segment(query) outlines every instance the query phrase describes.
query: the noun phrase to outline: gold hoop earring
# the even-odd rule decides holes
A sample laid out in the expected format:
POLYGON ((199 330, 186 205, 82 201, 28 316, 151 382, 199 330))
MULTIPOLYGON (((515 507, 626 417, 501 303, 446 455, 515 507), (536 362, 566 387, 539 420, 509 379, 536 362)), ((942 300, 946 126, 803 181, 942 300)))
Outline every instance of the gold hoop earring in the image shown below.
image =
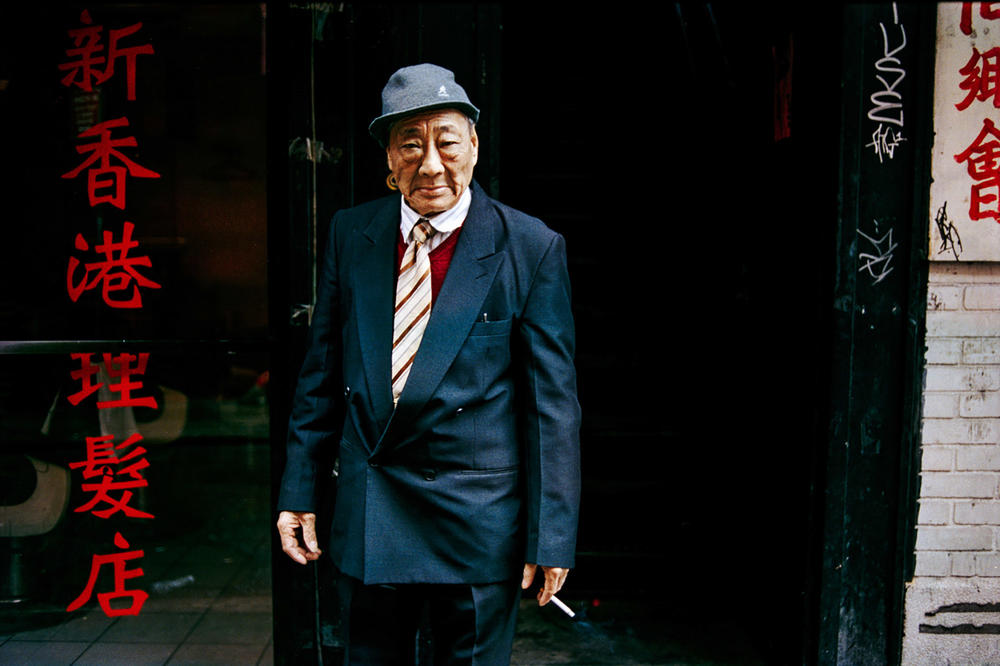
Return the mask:
POLYGON ((387 187, 391 190, 398 190, 398 183, 394 175, 395 174, 390 173, 386 179, 386 183, 387 187))

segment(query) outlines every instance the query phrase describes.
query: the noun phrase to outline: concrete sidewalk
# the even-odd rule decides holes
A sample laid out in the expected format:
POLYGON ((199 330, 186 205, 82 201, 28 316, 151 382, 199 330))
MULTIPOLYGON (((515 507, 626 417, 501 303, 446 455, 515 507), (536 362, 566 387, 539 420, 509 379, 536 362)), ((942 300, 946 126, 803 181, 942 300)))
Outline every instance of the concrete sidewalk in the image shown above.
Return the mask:
POLYGON ((573 665, 578 666, 633 666, 646 665, 707 666, 753 666, 769 663, 739 627, 707 622, 704 616, 685 621, 669 616, 669 610, 648 602, 633 600, 612 600, 583 602, 564 599, 579 614, 573 620, 551 604, 541 608, 532 600, 522 601, 512 663, 519 666, 573 665))

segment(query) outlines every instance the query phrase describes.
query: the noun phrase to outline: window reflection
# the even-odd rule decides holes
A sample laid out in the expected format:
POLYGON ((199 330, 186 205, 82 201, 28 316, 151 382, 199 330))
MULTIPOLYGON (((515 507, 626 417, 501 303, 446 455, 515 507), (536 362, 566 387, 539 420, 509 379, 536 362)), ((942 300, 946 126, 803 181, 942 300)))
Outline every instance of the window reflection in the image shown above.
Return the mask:
POLYGON ((0 281, 10 287, 0 291, 0 338, 7 340, 143 339, 261 339, 267 332, 266 141, 263 5, 132 4, 52 8, 23 6, 0 8, 0 144, 11 158, 0 164, 0 194, 5 202, 5 261, 0 264, 0 281), (80 86, 84 71, 67 68, 82 58, 76 51, 88 45, 86 31, 99 30, 101 49, 110 49, 112 32, 133 30, 120 35, 113 76, 91 71, 90 90, 80 86))
POLYGON ((133 663, 221 654, 225 663, 270 663, 271 620, 267 330, 264 5, 134 4, 46 7, 23 5, 0 8, 0 143, 13 158, 0 164, 0 194, 6 203, 5 259, 0 266, 0 438, 0 663, 133 663), (99 46, 106 57, 101 71, 88 71, 77 49, 99 46))
MULTIPOLYGON (((0 582, 0 663, 44 654, 55 663, 69 663, 81 654, 94 661, 108 654, 120 660, 134 650, 148 657, 162 651, 167 656, 216 649, 238 663, 253 663, 269 653, 271 635, 268 382, 266 355, 225 352, 182 354, 163 351, 151 353, 143 388, 156 397, 158 407, 100 409, 85 401, 76 406, 69 405, 73 360, 64 355, 0 356, 2 382, 0 436, 5 445, 0 466, 0 582), (110 616, 101 606, 97 594, 115 591, 112 564, 103 568, 94 585, 92 597, 71 613, 65 608, 82 593, 88 581, 94 555, 142 551, 125 569, 143 571, 125 584, 148 595, 138 615, 110 616), (98 494, 83 480, 88 458, 106 463, 108 478, 140 460, 147 462, 136 476, 147 483, 129 487, 128 510, 112 510, 125 495, 121 488, 107 488, 108 501, 94 501, 98 494), (116 461, 87 450, 87 441, 131 439, 133 444, 115 449, 116 461), (115 542, 118 534, 127 541, 127 549, 115 542), (141 446, 142 456, 128 456, 141 446)), ((111 606, 120 609, 126 600, 114 599, 111 606)))

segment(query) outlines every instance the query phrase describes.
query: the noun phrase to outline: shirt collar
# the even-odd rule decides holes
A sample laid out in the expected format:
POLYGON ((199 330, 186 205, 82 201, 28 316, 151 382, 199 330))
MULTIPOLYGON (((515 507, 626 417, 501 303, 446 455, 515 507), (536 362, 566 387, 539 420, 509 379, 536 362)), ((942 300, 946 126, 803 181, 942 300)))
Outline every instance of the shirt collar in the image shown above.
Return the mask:
MULTIPOLYGON (((440 234, 450 233, 461 227, 464 222, 471 204, 471 188, 467 187, 456 204, 450 209, 428 218, 433 228, 440 234)), ((422 217, 405 203, 405 199, 401 198, 401 219, 400 228, 404 239, 409 243, 411 230, 422 217)))

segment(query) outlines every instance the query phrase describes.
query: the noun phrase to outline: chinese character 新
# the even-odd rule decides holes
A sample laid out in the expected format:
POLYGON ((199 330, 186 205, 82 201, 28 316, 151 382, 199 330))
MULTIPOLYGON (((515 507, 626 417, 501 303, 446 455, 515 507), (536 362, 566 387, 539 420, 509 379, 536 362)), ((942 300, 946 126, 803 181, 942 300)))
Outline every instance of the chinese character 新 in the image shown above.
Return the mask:
MULTIPOLYGON (((131 395, 133 390, 141 389, 143 385, 141 381, 132 381, 132 375, 144 375, 147 366, 149 353, 142 353, 135 355, 124 353, 114 356, 109 353, 103 353, 104 370, 110 379, 120 379, 118 383, 108 382, 108 389, 119 394, 119 399, 96 402, 98 409, 131 406, 157 408, 157 402, 153 396, 135 397, 131 395), (134 361, 138 361, 137 366, 130 365, 134 361)), ((66 398, 74 407, 88 396, 98 391, 105 383, 94 381, 102 366, 91 363, 91 353, 73 353, 70 358, 81 362, 81 368, 70 373, 72 379, 81 381, 83 388, 66 398)))
POLYGON ((94 24, 88 11, 84 10, 80 17, 83 27, 69 30, 68 35, 72 39, 74 47, 64 50, 70 61, 59 64, 59 70, 69 72, 61 79, 62 85, 67 87, 74 85, 86 92, 91 92, 95 85, 101 85, 114 75, 116 61, 120 58, 125 58, 128 100, 135 100, 135 76, 136 62, 138 55, 155 53, 153 47, 150 43, 139 46, 123 47, 119 46, 119 41, 135 33, 143 27, 141 22, 119 29, 109 29, 107 55, 102 55, 105 46, 100 43, 103 26, 94 24))
POLYGON ((144 447, 138 446, 120 455, 126 449, 142 440, 141 434, 137 433, 115 446, 112 435, 86 438, 86 460, 69 463, 71 469, 83 468, 82 473, 84 480, 100 477, 100 481, 80 484, 83 491, 95 493, 90 501, 73 510, 78 513, 88 511, 97 517, 106 519, 120 511, 131 518, 155 518, 152 514, 136 509, 128 504, 133 496, 132 489, 145 487, 149 484, 140 471, 150 466, 144 455, 146 451, 144 447), (107 508, 94 510, 100 504, 106 504, 107 508), (111 496, 111 492, 121 493, 116 497, 111 496))
MULTIPOLYGON (((128 615, 138 615, 149 594, 142 590, 125 590, 126 580, 144 575, 142 568, 126 569, 126 561, 143 557, 145 551, 137 550, 106 555, 93 555, 89 577, 85 588, 78 598, 67 607, 66 611, 73 611, 81 607, 90 600, 101 568, 107 564, 112 565, 114 577, 114 591, 98 593, 97 596, 100 607, 108 617, 128 615), (129 605, 125 607, 113 608, 111 602, 118 599, 130 599, 129 605)), ((120 532, 115 532, 114 542, 117 547, 124 551, 130 546, 120 532)))
POLYGON ((116 139, 111 138, 112 128, 127 127, 129 123, 126 117, 100 122, 79 134, 78 138, 97 137, 96 141, 77 146, 76 151, 81 154, 92 153, 78 167, 62 175, 65 180, 77 177, 83 169, 88 168, 88 197, 92 207, 102 203, 110 203, 123 211, 126 205, 125 184, 127 176, 142 178, 160 178, 160 174, 138 164, 127 157, 116 148, 123 147, 137 147, 136 139, 132 136, 116 139), (124 166, 110 164, 112 156, 124 166))
POLYGON ((998 196, 1000 194, 1000 134, 992 120, 986 117, 983 122, 983 127, 976 139, 962 152, 954 156, 957 163, 967 162, 967 172, 975 182, 971 188, 969 215, 971 220, 978 220, 991 217, 1000 223, 1000 207, 998 207, 998 196))
MULTIPOLYGON (((76 274, 81 262, 75 257, 70 258, 67 271, 67 290, 71 301, 76 302, 84 291, 94 289, 99 283, 102 287, 102 296, 105 303, 112 308, 127 309, 142 308, 142 300, 139 288, 159 289, 161 285, 143 276, 138 272, 137 267, 151 267, 151 262, 148 256, 127 256, 130 249, 138 247, 138 241, 132 241, 132 232, 135 226, 130 222, 124 222, 121 242, 115 244, 111 231, 103 231, 104 242, 95 246, 94 252, 105 256, 102 260, 83 264, 83 276, 76 281, 76 274), (129 297, 119 299, 114 297, 116 293, 127 290, 131 285, 131 293, 129 297)), ((89 251, 89 245, 81 234, 77 234, 75 241, 75 248, 81 251, 89 251)))

